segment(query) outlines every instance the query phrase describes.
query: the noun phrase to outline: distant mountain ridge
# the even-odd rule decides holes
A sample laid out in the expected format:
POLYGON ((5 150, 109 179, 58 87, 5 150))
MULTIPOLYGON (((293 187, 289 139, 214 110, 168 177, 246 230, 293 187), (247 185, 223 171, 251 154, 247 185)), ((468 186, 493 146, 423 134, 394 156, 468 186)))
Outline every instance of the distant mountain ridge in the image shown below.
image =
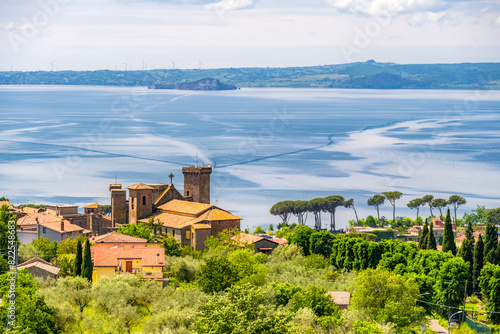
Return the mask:
POLYGON ((381 89, 500 89, 500 63, 424 64, 411 64, 379 63, 371 61, 332 65, 301 67, 273 68, 232 68, 210 69, 166 69, 142 71, 111 71, 107 70, 89 71, 70 71, 0 72, 0 84, 7 85, 19 84, 44 85, 98 85, 121 86, 153 86, 157 88, 175 86, 180 87, 209 88, 215 83, 202 80, 218 80, 223 85, 242 87, 332 88, 381 89))

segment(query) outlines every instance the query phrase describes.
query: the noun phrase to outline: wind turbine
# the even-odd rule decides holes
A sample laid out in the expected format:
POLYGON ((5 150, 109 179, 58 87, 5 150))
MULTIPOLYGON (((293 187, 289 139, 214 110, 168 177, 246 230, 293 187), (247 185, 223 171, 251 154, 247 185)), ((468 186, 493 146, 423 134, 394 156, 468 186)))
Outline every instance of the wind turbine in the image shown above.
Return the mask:
POLYGON ((52 65, 51 66, 51 73, 53 71, 54 67, 54 60, 48 64, 52 65))
POLYGON ((143 72, 145 69, 147 69, 147 65, 144 61, 144 59, 143 59, 141 64, 143 72))
POLYGON ((118 66, 116 62, 115 63, 115 71, 118 71, 118 66))
POLYGON ((172 69, 176 70, 175 69, 175 62, 172 60, 171 59, 172 65, 172 69))
POLYGON ((202 62, 203 61, 199 60, 199 67, 200 71, 202 67, 202 62))
POLYGON ((128 69, 128 64, 127 63, 123 63, 125 66, 125 71, 129 70, 128 69))

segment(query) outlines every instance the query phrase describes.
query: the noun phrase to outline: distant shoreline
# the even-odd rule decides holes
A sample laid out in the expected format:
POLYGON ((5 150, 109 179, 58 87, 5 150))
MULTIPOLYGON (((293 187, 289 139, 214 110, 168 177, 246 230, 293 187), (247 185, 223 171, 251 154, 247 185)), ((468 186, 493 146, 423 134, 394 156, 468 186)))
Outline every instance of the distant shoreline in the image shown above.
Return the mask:
POLYGON ((86 71, 8 71, 0 72, 0 85, 58 85, 81 86, 123 86, 127 87, 150 86, 160 87, 170 85, 181 87, 208 78, 218 80, 226 85, 242 88, 328 88, 351 89, 411 89, 452 90, 500 90, 500 63, 425 64, 402 65, 391 63, 380 63, 369 61, 349 64, 282 68, 236 68, 183 70, 173 69, 134 71, 112 71, 108 70, 86 71))

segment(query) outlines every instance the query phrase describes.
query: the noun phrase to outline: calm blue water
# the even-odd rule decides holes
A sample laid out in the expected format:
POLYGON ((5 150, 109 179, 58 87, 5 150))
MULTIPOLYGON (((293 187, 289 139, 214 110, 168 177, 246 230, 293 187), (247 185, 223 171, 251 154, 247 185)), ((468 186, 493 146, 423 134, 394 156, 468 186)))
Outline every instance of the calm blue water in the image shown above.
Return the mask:
MULTIPOLYGON (((0 196, 8 196, 13 203, 65 203, 82 205, 97 201, 109 205, 108 184, 116 181, 126 186, 139 182, 149 183, 168 182, 169 172, 175 173, 174 184, 182 190, 181 166, 195 165, 197 155, 200 165, 211 164, 215 167, 212 178, 212 202, 244 218, 242 228, 279 222, 267 212, 274 202, 287 199, 307 199, 335 194, 354 199, 361 217, 376 211, 366 205, 367 198, 382 191, 398 190, 406 194, 398 203, 398 214, 415 216, 405 205, 411 199, 428 193, 445 198, 456 193, 468 198, 467 210, 479 204, 494 207, 500 206, 500 91, 397 91, 300 89, 245 89, 227 92, 152 91, 141 88, 0 86, 0 196)), ((339 209, 337 218, 341 227, 354 217, 352 210, 339 209)), ((391 216, 391 206, 382 208, 382 215, 391 216)))

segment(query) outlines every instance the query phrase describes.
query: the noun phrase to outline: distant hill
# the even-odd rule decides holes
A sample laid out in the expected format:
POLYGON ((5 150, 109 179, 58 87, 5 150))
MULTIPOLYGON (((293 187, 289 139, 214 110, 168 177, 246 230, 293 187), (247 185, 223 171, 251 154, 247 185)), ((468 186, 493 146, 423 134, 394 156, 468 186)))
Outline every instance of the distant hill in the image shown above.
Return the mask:
POLYGON ((205 78, 196 81, 177 84, 161 84, 161 83, 149 85, 148 88, 151 89, 166 89, 189 90, 202 90, 206 91, 233 90, 237 89, 237 87, 233 85, 228 85, 220 82, 220 80, 211 78, 205 78))
POLYGON ((500 89, 500 63, 425 64, 410 64, 404 65, 392 63, 379 63, 371 61, 344 64, 304 67, 270 68, 240 68, 172 70, 124 71, 111 71, 107 70, 91 71, 62 71, 48 72, 44 71, 26 72, 0 72, 0 84, 9 85, 15 84, 50 85, 99 85, 122 86, 148 86, 153 85, 157 88, 179 85, 179 88, 202 79, 212 78, 230 86, 245 87, 282 87, 315 88, 424 89, 500 89))

